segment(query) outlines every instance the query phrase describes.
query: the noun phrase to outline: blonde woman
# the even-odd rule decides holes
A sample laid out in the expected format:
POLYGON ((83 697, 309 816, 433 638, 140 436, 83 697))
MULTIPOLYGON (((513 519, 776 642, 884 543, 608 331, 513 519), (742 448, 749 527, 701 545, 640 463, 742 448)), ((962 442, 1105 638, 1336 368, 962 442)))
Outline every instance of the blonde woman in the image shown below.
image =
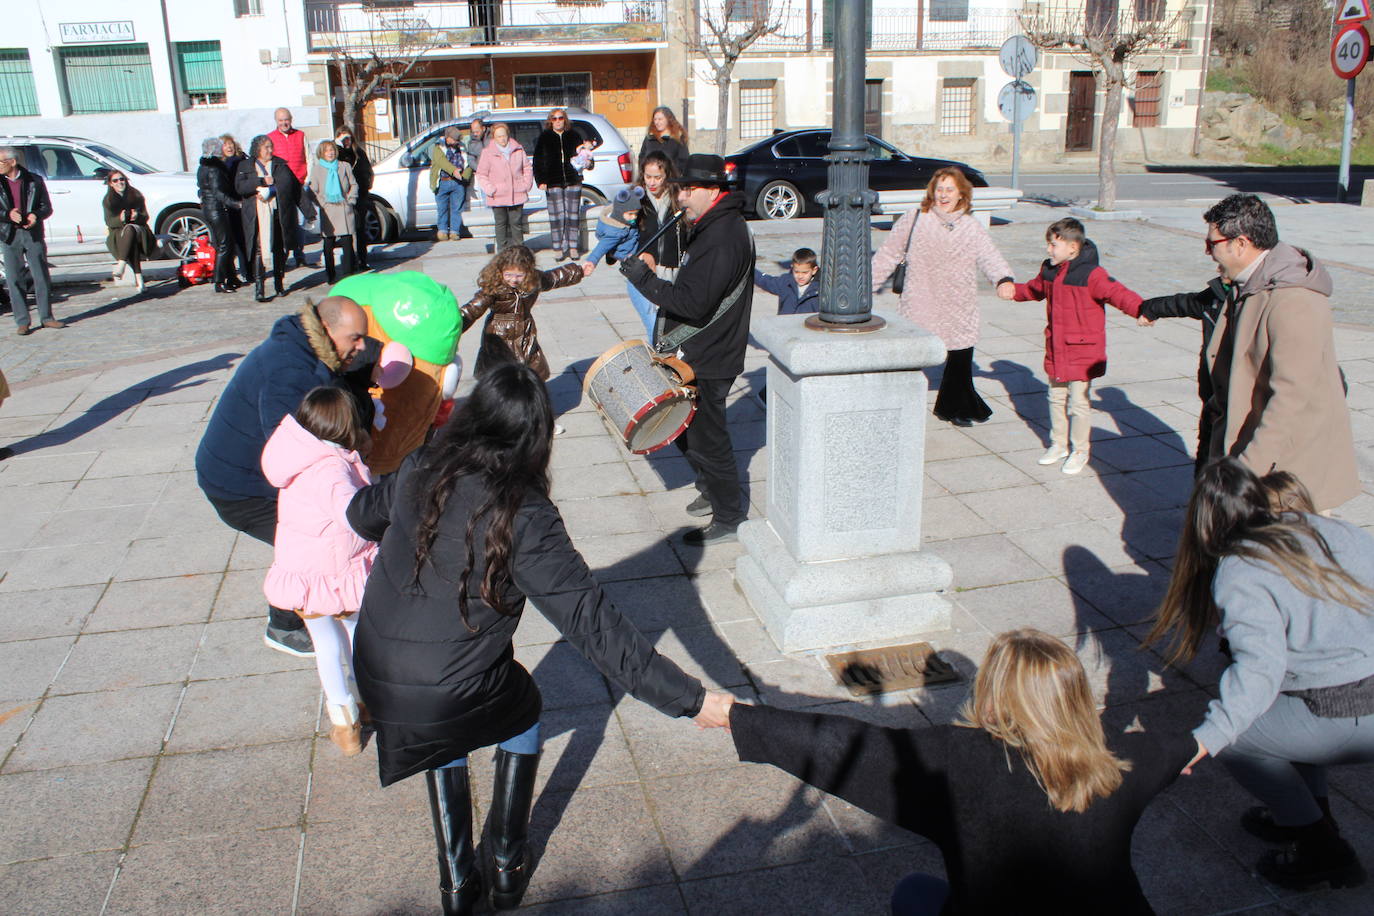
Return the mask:
POLYGON ((1374 762, 1374 539, 1360 527, 1311 513, 1312 498, 1294 475, 1278 472, 1259 478, 1238 459, 1226 457, 1206 466, 1198 479, 1189 506, 1169 587, 1149 638, 1152 642, 1173 634, 1171 661, 1189 661, 1214 629, 1226 639, 1230 660, 1203 721, 1195 730, 1197 758, 1213 754, 1262 805, 1244 812, 1240 823, 1250 833, 1290 848, 1269 851, 1257 862, 1256 871, 1275 884, 1300 889, 1327 882, 1333 887, 1358 885, 1366 877, 1354 850, 1338 831, 1328 801, 1327 768, 1333 765, 1374 762))
POLYGON ((334 255, 336 246, 341 250, 341 267, 345 277, 351 275, 354 269, 352 236, 355 230, 355 209, 359 192, 352 167, 339 158, 339 148, 333 140, 324 140, 317 147, 316 160, 309 172, 309 183, 318 208, 324 260, 328 282, 333 285, 337 280, 334 255))
POLYGON ((1060 641, 1035 629, 1020 629, 994 637, 960 718, 955 724, 912 729, 880 727, 853 718, 733 703, 729 723, 740 760, 772 764, 885 820, 933 840, 944 856, 949 882, 928 875, 910 874, 893 890, 892 913, 999 914, 1046 910, 1061 914, 1152 914, 1130 864, 1131 835, 1148 802, 1175 779, 1196 748, 1191 736, 1135 733, 1105 738, 1085 672, 1076 655, 1060 641))

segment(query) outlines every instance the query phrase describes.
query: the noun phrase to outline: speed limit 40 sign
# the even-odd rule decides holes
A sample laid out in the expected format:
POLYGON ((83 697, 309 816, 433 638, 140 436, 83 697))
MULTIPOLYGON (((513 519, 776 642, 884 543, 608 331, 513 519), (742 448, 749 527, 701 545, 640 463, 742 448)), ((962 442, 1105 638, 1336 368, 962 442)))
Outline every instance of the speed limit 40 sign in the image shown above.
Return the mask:
POLYGON ((1338 77, 1344 79, 1353 79, 1362 71, 1369 57, 1370 47, 1370 35, 1361 24, 1349 24, 1342 28, 1333 41, 1331 52, 1331 63, 1333 70, 1338 77))

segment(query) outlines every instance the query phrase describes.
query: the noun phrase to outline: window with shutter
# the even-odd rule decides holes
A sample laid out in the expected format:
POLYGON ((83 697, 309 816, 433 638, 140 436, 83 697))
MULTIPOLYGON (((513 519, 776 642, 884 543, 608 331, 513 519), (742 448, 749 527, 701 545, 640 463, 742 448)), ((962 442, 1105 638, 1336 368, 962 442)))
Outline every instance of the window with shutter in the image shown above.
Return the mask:
POLYGON ((0 49, 0 117, 37 116, 40 112, 37 102, 31 64, 28 49, 0 49))
POLYGON ((145 42, 110 45, 95 45, 57 48, 60 81, 67 114, 85 114, 156 109, 156 97, 148 46, 145 42))
POLYGON ((190 107, 205 107, 223 105, 227 99, 220 41, 176 42, 175 47, 178 74, 182 91, 188 99, 190 107))

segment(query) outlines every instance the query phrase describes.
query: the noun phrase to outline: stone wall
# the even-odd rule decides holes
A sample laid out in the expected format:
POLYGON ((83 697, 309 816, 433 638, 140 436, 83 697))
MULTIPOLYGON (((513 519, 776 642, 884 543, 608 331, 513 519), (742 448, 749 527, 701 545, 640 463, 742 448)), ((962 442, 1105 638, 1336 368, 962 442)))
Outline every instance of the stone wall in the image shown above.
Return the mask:
MULTIPOLYGON (((1204 94, 1201 130, 1202 136, 1201 154, 1203 158, 1242 160, 1247 148, 1268 144, 1287 150, 1318 148, 1326 144, 1322 138, 1284 121, 1280 115, 1270 110, 1259 100, 1245 93, 1208 92, 1204 94)), ((1310 121, 1316 116, 1316 107, 1308 105, 1297 115, 1302 121, 1310 121)))

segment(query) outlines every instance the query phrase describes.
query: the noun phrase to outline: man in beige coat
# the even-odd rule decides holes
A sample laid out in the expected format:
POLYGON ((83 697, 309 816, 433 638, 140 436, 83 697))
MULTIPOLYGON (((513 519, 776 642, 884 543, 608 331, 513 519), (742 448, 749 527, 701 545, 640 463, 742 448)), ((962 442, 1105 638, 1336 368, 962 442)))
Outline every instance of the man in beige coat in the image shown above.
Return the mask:
POLYGON ((1213 383, 1210 458, 1234 455, 1261 476, 1275 469, 1291 472, 1305 484, 1321 512, 1354 498, 1360 488, 1350 420, 1334 345, 1330 304, 1332 281, 1326 269, 1304 250, 1279 242, 1273 214, 1264 202, 1251 193, 1228 196, 1203 215, 1208 225, 1206 248, 1229 286, 1229 295, 1206 349, 1206 363, 1213 383))

